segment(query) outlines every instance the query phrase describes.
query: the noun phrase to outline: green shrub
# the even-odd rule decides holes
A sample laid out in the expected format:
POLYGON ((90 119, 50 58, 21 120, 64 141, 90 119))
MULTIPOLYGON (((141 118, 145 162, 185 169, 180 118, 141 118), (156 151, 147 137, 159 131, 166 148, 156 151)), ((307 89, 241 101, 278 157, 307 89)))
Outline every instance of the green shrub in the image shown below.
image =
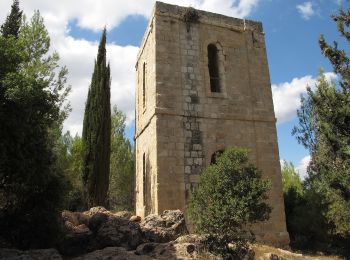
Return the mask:
POLYGON ((198 188, 194 190, 189 203, 189 214, 191 219, 194 223, 196 232, 203 234, 209 234, 212 239, 208 249, 225 256, 231 256, 239 251, 230 249, 228 244, 232 242, 242 249, 246 244, 246 242, 254 238, 253 234, 248 228, 250 224, 268 219, 271 208, 266 202, 267 196, 267 192, 270 186, 269 180, 261 180, 261 172, 255 166, 248 162, 248 154, 247 150, 233 147, 226 150, 216 158, 216 163, 209 166, 202 174, 198 188))
POLYGON ((297 173, 293 164, 291 163, 285 162, 282 168, 282 180, 285 206, 286 222, 291 241, 291 246, 296 249, 307 250, 314 250, 322 248, 325 249, 330 241, 328 230, 331 228, 326 219, 325 214, 327 207, 324 203, 324 199, 315 190, 308 187, 307 183, 303 183, 297 173))

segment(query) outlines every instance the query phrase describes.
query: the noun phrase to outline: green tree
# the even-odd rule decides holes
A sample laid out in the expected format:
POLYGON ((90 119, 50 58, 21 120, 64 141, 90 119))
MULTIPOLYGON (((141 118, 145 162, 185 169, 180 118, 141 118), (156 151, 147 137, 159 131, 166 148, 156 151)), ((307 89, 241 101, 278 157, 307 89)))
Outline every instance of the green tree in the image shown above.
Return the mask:
MULTIPOLYGON (((308 172, 309 176, 305 184, 306 192, 315 195, 319 206, 320 219, 324 222, 323 227, 334 243, 340 238, 343 242, 345 237, 350 237, 350 124, 350 72, 349 68, 350 62, 349 58, 344 50, 339 47, 336 41, 332 45, 327 43, 324 36, 321 35, 319 41, 320 47, 322 52, 332 65, 333 69, 337 76, 337 82, 333 81, 327 81, 322 70, 317 81, 315 90, 307 89, 307 95, 301 99, 302 105, 298 112, 299 125, 293 129, 293 133, 297 138, 310 152, 312 158, 308 172)), ((350 40, 350 35, 348 31, 350 23, 350 11, 340 10, 338 14, 333 16, 333 20, 337 23, 337 28, 340 33, 345 39, 348 44, 350 40)))
POLYGON ((266 202, 267 196, 267 192, 270 186, 270 181, 261 179, 261 172, 248 161, 248 151, 238 148, 228 148, 223 154, 218 156, 215 163, 206 168, 201 176, 199 186, 193 193, 189 203, 189 211, 190 217, 194 222, 196 231, 203 234, 209 234, 213 237, 215 242, 211 245, 211 249, 221 254, 233 254, 228 247, 228 243, 234 242, 244 246, 249 237, 246 229, 253 223, 268 219, 271 208, 266 202))
POLYGON ((327 242, 328 238, 327 230, 328 224, 323 214, 325 206, 320 198, 320 196, 311 189, 305 187, 297 173, 292 163, 284 162, 282 169, 282 179, 287 228, 291 239, 291 246, 297 249, 309 249, 316 248, 321 243, 327 242))
POLYGON ((57 143, 54 148, 57 155, 57 164, 59 168, 64 174, 64 178, 66 181, 65 204, 65 209, 75 211, 84 209, 83 188, 81 175, 82 171, 83 161, 83 152, 82 141, 81 137, 77 135, 73 138, 68 130, 66 133, 62 135, 57 139, 57 143))
POLYGON ((115 106, 113 107, 112 121, 111 144, 111 161, 109 193, 109 206, 115 210, 134 210, 134 193, 135 183, 134 166, 135 164, 133 147, 125 135, 125 123, 126 117, 124 113, 115 106))
MULTIPOLYGON (((9 63, 5 71, 1 66, 1 110, 0 117, 1 125, 0 129, 1 147, 0 170, 0 228, 3 238, 14 245, 21 248, 50 246, 59 232, 59 212, 62 199, 63 182, 62 173, 57 167, 55 154, 52 149, 54 142, 51 133, 53 126, 64 119, 69 108, 63 105, 70 88, 66 86, 66 78, 67 70, 59 67, 58 62, 59 58, 57 53, 49 54, 50 39, 39 12, 37 10, 29 23, 24 19, 19 30, 18 38, 10 35, 0 37, 0 47, 0 57, 20 57, 20 59, 6 59, 9 63)), ((1 30, 6 31, 7 26, 6 21, 1 30)))
POLYGON ((6 20, 2 26, 0 31, 3 37, 7 38, 11 36, 18 37, 21 24, 22 16, 22 12, 19 7, 19 2, 18 0, 14 0, 12 5, 10 14, 7 16, 6 20))
POLYGON ((287 192, 288 190, 293 189, 297 192, 301 194, 303 190, 303 188, 301 180, 295 169, 294 165, 290 162, 284 161, 281 173, 282 173, 282 180, 283 188, 283 192, 287 192))
POLYGON ((110 162, 111 123, 110 94, 110 67, 106 60, 106 29, 104 29, 102 35, 99 46, 97 58, 95 65, 89 90, 85 109, 82 139, 83 137, 83 174, 84 190, 87 206, 90 207, 99 205, 102 206, 107 206, 107 196, 109 184, 110 162))

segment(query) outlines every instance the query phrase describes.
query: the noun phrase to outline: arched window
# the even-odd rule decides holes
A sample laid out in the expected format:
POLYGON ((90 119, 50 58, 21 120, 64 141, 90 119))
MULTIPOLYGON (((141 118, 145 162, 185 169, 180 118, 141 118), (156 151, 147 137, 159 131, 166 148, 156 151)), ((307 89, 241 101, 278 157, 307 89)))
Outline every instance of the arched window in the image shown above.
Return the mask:
POLYGON ((210 84, 211 92, 221 92, 220 79, 219 74, 220 76, 219 69, 219 59, 218 54, 219 50, 215 44, 209 44, 207 48, 208 54, 208 65, 210 80, 210 84))
POLYGON ((219 150, 213 153, 211 157, 211 164, 216 164, 217 158, 219 156, 223 154, 224 150, 222 149, 220 150, 219 150))

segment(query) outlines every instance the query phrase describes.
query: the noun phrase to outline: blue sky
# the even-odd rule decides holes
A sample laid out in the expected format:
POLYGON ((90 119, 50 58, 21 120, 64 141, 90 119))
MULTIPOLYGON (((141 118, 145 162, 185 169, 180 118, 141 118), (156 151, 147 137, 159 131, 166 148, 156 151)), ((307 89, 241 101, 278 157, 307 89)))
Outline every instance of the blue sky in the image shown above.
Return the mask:
MULTIPOLYGON (((347 48, 339 37, 336 27, 330 16, 338 11, 340 4, 345 8, 349 7, 349 1, 331 0, 180 0, 164 0, 170 3, 193 7, 237 17, 261 21, 264 27, 272 88, 274 96, 275 112, 278 120, 277 127, 281 160, 285 159, 294 163, 303 176, 309 159, 308 153, 291 135, 292 127, 297 124, 296 111, 299 106, 299 95, 305 93, 306 85, 314 86, 319 67, 323 67, 326 72, 333 72, 330 64, 321 54, 318 44, 318 38, 322 32, 329 42, 336 40, 347 48)), ((69 130, 74 133, 81 132, 83 110, 101 30, 105 24, 108 30, 108 57, 111 61, 112 75, 112 104, 115 104, 125 112, 128 118, 127 136, 132 138, 134 130, 134 65, 138 48, 142 39, 154 1, 148 0, 131 0, 127 1, 111 0, 83 0, 79 1, 63 0, 58 3, 53 1, 23 0, 19 3, 29 17, 36 8, 41 11, 52 40, 52 49, 57 50, 61 56, 61 65, 67 65, 70 72, 69 81, 73 90, 70 96, 70 100, 73 110, 65 125, 65 129, 69 130)), ((0 18, 2 22, 10 8, 11 0, 2 0, 0 4, 0 18)), ((327 73, 328 78, 335 77, 331 73, 327 73)))

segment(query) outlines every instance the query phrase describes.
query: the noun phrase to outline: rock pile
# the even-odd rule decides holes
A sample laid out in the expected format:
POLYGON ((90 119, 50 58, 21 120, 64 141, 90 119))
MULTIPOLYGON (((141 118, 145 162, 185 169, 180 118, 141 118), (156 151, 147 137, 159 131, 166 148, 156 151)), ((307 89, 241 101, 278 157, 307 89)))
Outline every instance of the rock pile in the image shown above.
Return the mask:
POLYGON ((75 256, 94 251, 109 247, 121 247, 128 251, 137 249, 139 245, 150 242, 165 243, 174 240, 178 237, 187 233, 184 215, 181 211, 177 210, 170 211, 166 211, 161 215, 149 215, 141 222, 140 216, 133 216, 127 212, 119 212, 115 214, 102 207, 95 207, 85 212, 76 212, 64 211, 62 214, 62 219, 64 223, 65 231, 65 238, 59 246, 59 250, 63 255, 70 256, 75 256))
MULTIPOLYGON (((128 212, 123 212, 113 213, 102 207, 95 207, 85 212, 74 212, 66 211, 62 212, 62 219, 64 226, 64 238, 56 249, 50 249, 22 251, 14 249, 0 249, 0 259, 24 259, 28 260, 47 259, 59 260, 65 258, 80 260, 91 260, 102 259, 121 260, 176 259, 221 259, 211 254, 206 250, 205 245, 208 237, 193 234, 189 235, 186 228, 185 219, 183 213, 178 210, 171 210, 165 211, 160 215, 149 215, 143 220, 138 216, 133 216, 128 212)), ((253 259, 265 260, 280 259, 317 259, 262 245, 254 245, 249 248, 244 259, 248 260, 253 259)))

